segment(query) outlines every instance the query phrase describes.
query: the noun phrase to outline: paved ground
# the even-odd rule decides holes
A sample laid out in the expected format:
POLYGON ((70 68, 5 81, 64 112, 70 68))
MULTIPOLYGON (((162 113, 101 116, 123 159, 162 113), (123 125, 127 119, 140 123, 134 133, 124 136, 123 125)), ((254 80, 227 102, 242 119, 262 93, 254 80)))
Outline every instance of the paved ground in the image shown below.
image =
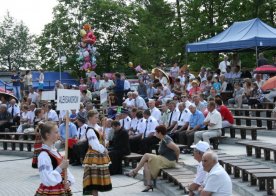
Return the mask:
MULTIPOLYGON (((0 169, 1 173, 0 178, 0 196, 33 196, 40 183, 39 179, 38 170, 31 168, 31 159, 27 159, 23 157, 12 156, 8 155, 0 155, 0 169)), ((109 192, 99 194, 103 196, 126 195, 140 195, 147 196, 145 195, 156 196, 164 196, 161 192, 154 188, 154 192, 146 193, 140 192, 145 188, 142 182, 138 180, 120 175, 116 176, 112 176, 113 190, 109 192)), ((80 167, 70 167, 71 172, 72 172, 76 179, 76 184, 72 188, 74 195, 78 196, 82 195, 82 181, 83 169, 80 167)))

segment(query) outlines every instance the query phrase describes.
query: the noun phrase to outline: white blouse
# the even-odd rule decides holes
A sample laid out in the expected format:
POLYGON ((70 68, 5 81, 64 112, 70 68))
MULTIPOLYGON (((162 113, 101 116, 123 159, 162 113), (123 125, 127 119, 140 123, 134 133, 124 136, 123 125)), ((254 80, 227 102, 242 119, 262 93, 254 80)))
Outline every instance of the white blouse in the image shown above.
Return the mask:
MULTIPOLYGON (((43 151, 42 151, 38 157, 38 167, 39 171, 40 179, 43 185, 48 186, 54 186, 62 182, 62 178, 61 174, 62 170, 58 165, 54 171, 53 166, 51 160, 51 159, 47 152, 43 151)), ((57 153, 56 149, 50 147, 44 144, 42 145, 42 149, 44 149, 48 150, 54 155, 61 158, 61 156, 57 153)), ((67 171, 68 179, 70 182, 72 186, 75 182, 75 178, 74 177, 69 170, 68 168, 67 171)))
MULTIPOLYGON (((103 152, 107 149, 101 144, 100 143, 96 134, 94 130, 92 129, 88 129, 87 134, 88 142, 92 149, 99 152, 100 153, 105 153, 103 152)), ((100 126, 96 124, 97 125, 91 126, 93 125, 89 125, 87 126, 92 127, 98 131, 101 127, 100 126)))

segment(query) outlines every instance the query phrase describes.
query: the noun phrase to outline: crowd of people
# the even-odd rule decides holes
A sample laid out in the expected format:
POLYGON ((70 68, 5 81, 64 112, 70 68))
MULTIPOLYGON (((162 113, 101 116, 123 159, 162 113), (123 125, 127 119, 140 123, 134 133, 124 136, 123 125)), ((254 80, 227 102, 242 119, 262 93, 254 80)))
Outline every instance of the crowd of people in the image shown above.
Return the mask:
MULTIPOLYGON (((36 132, 32 167, 39 168, 42 184, 38 190, 37 195, 43 195, 43 191, 50 191, 49 186, 54 187, 52 191, 59 188, 55 186, 62 181, 62 169, 68 168, 68 164, 84 166, 83 189, 84 194, 98 195, 98 191, 107 191, 112 189, 110 175, 122 174, 122 160, 124 156, 133 152, 145 155, 135 169, 126 175, 135 177, 138 171, 143 167, 145 171, 145 177, 147 184, 145 191, 153 190, 151 179, 155 179, 162 168, 174 167, 181 153, 189 153, 194 152, 195 159, 202 163, 200 170, 204 167, 205 172, 209 172, 207 184, 202 188, 202 176, 198 176, 195 184, 190 186, 191 194, 195 191, 209 191, 215 189, 212 173, 221 170, 217 162, 217 157, 212 151, 203 155, 207 150, 198 149, 194 148, 203 141, 205 146, 210 144, 212 138, 220 136, 222 128, 232 126, 234 122, 233 116, 228 107, 241 107, 246 103, 253 107, 257 107, 266 99, 273 102, 273 92, 265 95, 261 88, 267 76, 257 74, 253 75, 248 71, 241 72, 241 61, 236 57, 229 62, 226 55, 215 72, 203 66, 197 76, 190 72, 187 66, 180 68, 177 63, 173 64, 168 74, 159 69, 149 72, 141 69, 137 75, 139 84, 135 90, 124 74, 115 73, 113 79, 106 73, 102 78, 98 75, 92 80, 81 79, 79 86, 63 84, 59 81, 56 81, 54 90, 61 89, 79 89, 81 94, 81 102, 80 109, 70 111, 69 118, 69 163, 62 160, 58 151, 64 148, 65 140, 65 111, 56 111, 54 102, 42 101, 41 96, 43 89, 44 78, 43 71, 40 72, 38 90, 33 90, 31 72, 27 72, 22 80, 15 71, 11 78, 13 83, 14 93, 20 103, 15 99, 8 100, 1 96, 0 115, 0 125, 6 129, 10 129, 17 124, 17 132, 36 132), (95 103, 100 97, 100 90, 107 89, 108 97, 107 103, 102 104, 103 114, 98 112, 95 103), (233 97, 227 101, 223 100, 222 94, 233 90, 233 97), (181 152, 175 143, 184 144, 189 147, 181 152), (159 143, 159 155, 151 154, 159 143)), ((68 182, 65 182, 63 188, 73 184, 74 179, 69 170, 68 175, 68 182)))

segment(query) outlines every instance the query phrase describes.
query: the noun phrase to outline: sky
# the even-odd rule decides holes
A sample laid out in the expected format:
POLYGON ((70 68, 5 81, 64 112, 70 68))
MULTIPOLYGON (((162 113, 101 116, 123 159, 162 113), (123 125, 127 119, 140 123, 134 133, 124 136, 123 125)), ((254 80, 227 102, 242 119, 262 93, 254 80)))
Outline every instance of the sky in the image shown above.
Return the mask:
POLYGON ((42 31, 44 27, 44 25, 52 21, 52 9, 56 4, 57 6, 57 0, 0 0, 0 21, 2 21, 8 10, 10 13, 10 15, 18 21, 23 21, 24 24, 29 27, 30 33, 33 34, 39 35, 42 31))

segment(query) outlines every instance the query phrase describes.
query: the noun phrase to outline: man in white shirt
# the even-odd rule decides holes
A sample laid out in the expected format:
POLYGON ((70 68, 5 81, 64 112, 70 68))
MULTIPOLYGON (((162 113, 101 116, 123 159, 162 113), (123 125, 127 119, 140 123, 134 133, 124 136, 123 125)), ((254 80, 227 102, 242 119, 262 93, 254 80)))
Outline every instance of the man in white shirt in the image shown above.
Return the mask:
POLYGON ((224 60, 220 62, 219 66, 219 70, 220 69, 222 74, 224 74, 226 71, 226 67, 229 66, 230 66, 230 61, 229 63, 228 58, 225 54, 224 59, 224 60))
MULTIPOLYGON (((142 141, 142 136, 146 127, 146 121, 143 117, 143 113, 142 111, 138 111, 136 112, 135 121, 132 121, 132 127, 130 132, 129 130, 129 141, 131 152, 138 153, 140 149, 141 139, 142 141)), ((133 108, 131 113, 134 115, 133 110, 138 110, 135 108, 133 108)))
POLYGON ((59 122, 59 119, 57 114, 55 110, 52 109, 52 105, 50 104, 46 105, 45 104, 44 110, 45 108, 45 114, 47 119, 45 120, 59 122))
POLYGON ((151 99, 150 99, 148 103, 149 108, 151 112, 151 116, 153 116, 158 122, 159 123, 161 119, 161 111, 157 108, 155 106, 155 100, 151 99))
POLYGON ((151 116, 150 110, 148 109, 143 112, 143 115, 146 121, 146 124, 144 132, 142 136, 142 140, 141 142, 140 149, 142 154, 149 153, 151 153, 153 147, 160 141, 155 135, 155 129, 159 124, 155 118, 151 116))
POLYGON ((176 107, 176 101, 170 101, 168 106, 170 111, 169 119, 167 129, 168 133, 169 132, 174 128, 177 123, 179 117, 179 113, 180 114, 178 109, 176 107))
POLYGON ((35 116, 35 113, 36 105, 33 103, 32 102, 29 108, 30 109, 27 114, 28 123, 29 125, 33 125, 35 116))
POLYGON ((111 79, 110 81, 108 77, 105 73, 104 78, 104 80, 100 81, 99 89, 101 90, 105 88, 107 88, 107 90, 111 90, 114 86, 114 83, 111 79))
POLYGON ((10 113, 13 120, 13 123, 18 123, 19 125, 20 121, 20 110, 19 106, 16 105, 16 101, 15 99, 11 99, 10 102, 10 106, 7 111, 10 113))
POLYGON ((206 142, 199 141, 196 145, 193 145, 190 147, 194 149, 193 153, 194 159, 198 162, 196 176, 193 181, 193 183, 189 185, 188 190, 189 188, 189 196, 191 196, 198 195, 198 191, 199 187, 203 185, 205 178, 206 180, 207 173, 204 169, 202 164, 202 160, 203 154, 209 150, 210 148, 209 144, 206 142))
POLYGON ((125 129, 127 131, 129 131, 131 127, 131 118, 129 116, 129 111, 125 109, 122 109, 121 112, 121 118, 119 122, 120 122, 121 127, 125 129))
POLYGON ((133 92, 132 94, 134 101, 134 106, 139 109, 143 110, 148 109, 147 105, 145 101, 142 97, 139 96, 137 91, 133 92))
POLYGON ((225 170, 218 162, 218 157, 216 153, 211 151, 208 151, 204 153, 202 160, 203 167, 206 172, 208 172, 206 179, 203 184, 199 189, 201 190, 199 195, 214 196, 231 196, 232 194, 232 183, 231 179, 225 170))
POLYGON ((33 88, 30 88, 29 90, 28 99, 31 99, 31 102, 34 103, 38 104, 39 98, 39 94, 35 92, 33 88))
POLYGON ((221 114, 216 109, 216 105, 214 101, 210 101, 208 104, 207 108, 208 110, 209 111, 207 116, 204 121, 204 125, 208 126, 208 130, 204 131, 199 131, 195 133, 194 138, 194 142, 195 144, 199 142, 202 139, 207 142, 210 143, 209 139, 215 137, 221 136, 222 120, 221 114))
POLYGON ((172 130, 170 135, 175 142, 178 143, 179 143, 179 134, 184 131, 188 128, 191 115, 191 113, 188 108, 187 109, 184 102, 180 102, 178 106, 179 112, 179 116, 177 120, 177 122, 172 130))

